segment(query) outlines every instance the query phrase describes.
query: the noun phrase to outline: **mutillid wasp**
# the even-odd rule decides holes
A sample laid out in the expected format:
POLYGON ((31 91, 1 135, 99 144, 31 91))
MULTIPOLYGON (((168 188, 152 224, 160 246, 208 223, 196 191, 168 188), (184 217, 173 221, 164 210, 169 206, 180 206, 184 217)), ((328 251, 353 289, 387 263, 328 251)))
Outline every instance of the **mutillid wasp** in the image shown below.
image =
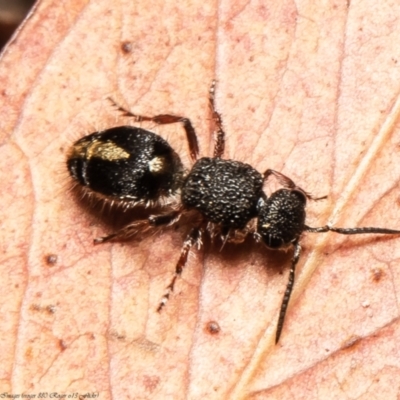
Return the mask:
POLYGON ((143 219, 131 221, 120 230, 107 236, 95 239, 95 243, 103 243, 113 239, 132 236, 161 227, 172 227, 185 215, 191 214, 190 226, 186 226, 187 231, 173 277, 157 309, 162 310, 173 291, 177 280, 186 265, 189 252, 194 245, 201 245, 203 235, 208 234, 212 238, 220 237, 222 243, 236 242, 250 234, 271 249, 286 249, 292 246, 293 252, 288 282, 284 295, 278 320, 276 343, 280 337, 295 278, 295 269, 301 254, 300 238, 304 232, 320 233, 329 231, 345 235, 362 234, 400 234, 399 230, 371 227, 349 228, 339 228, 327 225, 315 228, 305 224, 307 199, 316 199, 294 183, 291 179, 277 171, 269 169, 262 174, 250 165, 242 162, 223 158, 225 139, 221 116, 215 109, 215 81, 210 89, 210 102, 213 119, 216 127, 213 157, 199 157, 199 148, 196 134, 191 121, 187 118, 170 114, 161 114, 152 117, 134 114, 114 103, 127 117, 132 117, 136 122, 149 121, 160 125, 178 123, 183 125, 193 165, 189 170, 185 169, 177 152, 159 135, 139 127, 120 126, 93 133, 75 142, 69 151, 67 164, 71 177, 85 190, 107 201, 133 207, 139 204, 153 205, 164 204, 160 211, 143 219), (268 197, 263 189, 264 183, 272 176, 276 176, 282 187, 268 197))

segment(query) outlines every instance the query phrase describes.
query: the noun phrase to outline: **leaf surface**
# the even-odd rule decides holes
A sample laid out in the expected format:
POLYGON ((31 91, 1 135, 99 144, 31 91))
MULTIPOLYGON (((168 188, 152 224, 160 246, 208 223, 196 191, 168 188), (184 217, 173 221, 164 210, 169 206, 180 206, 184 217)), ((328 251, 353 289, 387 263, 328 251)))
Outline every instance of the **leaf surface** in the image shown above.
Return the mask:
MULTIPOLYGON (((400 337, 398 294, 400 286, 400 239, 374 236, 344 237, 333 234, 304 234, 296 284, 280 343, 274 346, 277 317, 286 282, 291 253, 269 251, 249 240, 238 246, 228 245, 221 251, 206 240, 203 249, 194 249, 173 296, 161 314, 155 311, 171 277, 187 230, 185 226, 140 240, 94 246, 93 239, 111 231, 107 209, 98 215, 73 192, 64 162, 72 142, 91 132, 133 122, 121 116, 108 102, 108 96, 138 114, 172 113, 190 118, 196 128, 203 157, 212 153, 213 139, 207 88, 217 78, 217 106, 222 115, 227 136, 225 156, 249 163, 262 172, 268 168, 278 169, 315 196, 329 195, 327 200, 308 204, 308 225, 399 227, 399 115, 400 5, 394 1, 341 2, 239 1, 206 2, 70 1, 67 8, 62 3, 42 0, 1 56, 0 71, 2 209, 1 216, 2 322, 0 326, 0 392, 15 393, 98 393, 100 399, 286 399, 397 398, 399 391, 400 337)), ((185 138, 181 126, 161 126, 143 125, 169 140, 190 168, 185 138)))

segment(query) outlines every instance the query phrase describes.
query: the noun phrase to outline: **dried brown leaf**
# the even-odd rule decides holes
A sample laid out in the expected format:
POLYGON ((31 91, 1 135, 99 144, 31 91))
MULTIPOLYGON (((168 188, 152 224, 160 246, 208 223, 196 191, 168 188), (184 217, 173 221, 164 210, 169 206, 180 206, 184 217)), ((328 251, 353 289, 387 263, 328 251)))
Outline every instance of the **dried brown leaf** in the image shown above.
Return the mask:
MULTIPOLYGON (((314 195, 329 195, 328 200, 309 204, 308 223, 314 227, 330 221, 339 226, 376 226, 399 228, 400 131, 397 123, 399 110, 400 6, 396 1, 347 3, 338 1, 295 3, 288 1, 175 2, 85 1, 54 2, 42 0, 2 55, 0 69, 2 210, 1 214, 2 322, 0 326, 0 392, 33 394, 57 392, 63 394, 99 393, 99 398, 148 399, 286 399, 395 398, 399 396, 400 338, 398 291, 400 287, 399 238, 342 238, 333 234, 305 236, 295 291, 280 343, 273 345, 277 315, 286 281, 290 254, 269 252, 250 242, 236 248, 194 251, 169 303, 160 315, 155 310, 173 271, 186 230, 171 231, 139 241, 93 246, 92 240, 110 229, 72 193, 64 159, 71 142, 90 132, 128 122, 107 103, 108 95, 138 113, 152 114, 169 112, 190 117, 197 129, 202 155, 208 155, 212 147, 207 94, 211 79, 218 79, 217 105, 222 114, 227 134, 226 156, 253 164, 260 172, 270 167, 282 171, 314 195)), ((189 160, 181 127, 152 127, 176 147, 189 160)))

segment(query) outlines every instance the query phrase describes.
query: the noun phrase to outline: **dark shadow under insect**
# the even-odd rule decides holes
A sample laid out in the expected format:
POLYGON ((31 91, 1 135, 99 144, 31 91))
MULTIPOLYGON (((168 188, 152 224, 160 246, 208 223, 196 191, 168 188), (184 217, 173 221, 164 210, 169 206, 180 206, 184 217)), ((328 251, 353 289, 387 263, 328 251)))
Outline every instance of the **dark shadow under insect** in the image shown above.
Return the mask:
POLYGON ((138 127, 124 126, 115 127, 86 136, 74 143, 68 155, 67 165, 71 176, 87 191, 107 201, 119 203, 126 207, 132 207, 138 204, 154 205, 164 203, 162 213, 151 215, 147 219, 135 220, 120 230, 107 236, 95 239, 96 244, 127 237, 164 226, 174 226, 184 214, 194 215, 192 225, 184 241, 173 277, 158 307, 158 312, 165 306, 187 262, 189 252, 194 245, 201 245, 201 237, 207 232, 211 238, 219 236, 223 242, 241 242, 249 234, 272 250, 293 247, 294 251, 287 285, 280 310, 276 334, 276 344, 280 337, 295 278, 295 269, 301 254, 300 238, 303 232, 334 232, 347 235, 372 233, 379 234, 400 234, 399 230, 368 227, 360 228, 338 228, 327 226, 312 228, 305 224, 307 199, 316 200, 324 198, 315 198, 296 185, 291 179, 270 168, 262 174, 248 164, 237 161, 222 159, 225 145, 225 135, 220 114, 215 109, 215 81, 210 89, 210 104, 216 129, 213 157, 198 157, 199 149, 195 131, 189 119, 169 114, 163 114, 152 117, 136 115, 114 103, 127 117, 133 117, 136 122, 149 121, 162 125, 180 122, 184 128, 193 165, 189 171, 185 171, 179 156, 166 141, 156 134, 138 127), (263 185, 273 175, 283 187, 268 196, 263 190, 263 185))

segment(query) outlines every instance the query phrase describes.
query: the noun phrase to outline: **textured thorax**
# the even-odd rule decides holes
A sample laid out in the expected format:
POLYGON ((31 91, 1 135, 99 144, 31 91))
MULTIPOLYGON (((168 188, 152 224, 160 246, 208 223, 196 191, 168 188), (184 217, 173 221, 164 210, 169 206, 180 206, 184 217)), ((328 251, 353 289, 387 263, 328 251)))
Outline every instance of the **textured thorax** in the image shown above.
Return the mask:
POLYGON ((208 221, 233 229, 241 229, 245 227, 249 220, 256 216, 257 210, 257 203, 260 197, 263 196, 262 190, 263 180, 261 174, 249 165, 241 162, 216 158, 201 158, 196 162, 186 178, 182 188, 182 202, 185 208, 190 209, 195 209, 201 212, 208 221))

